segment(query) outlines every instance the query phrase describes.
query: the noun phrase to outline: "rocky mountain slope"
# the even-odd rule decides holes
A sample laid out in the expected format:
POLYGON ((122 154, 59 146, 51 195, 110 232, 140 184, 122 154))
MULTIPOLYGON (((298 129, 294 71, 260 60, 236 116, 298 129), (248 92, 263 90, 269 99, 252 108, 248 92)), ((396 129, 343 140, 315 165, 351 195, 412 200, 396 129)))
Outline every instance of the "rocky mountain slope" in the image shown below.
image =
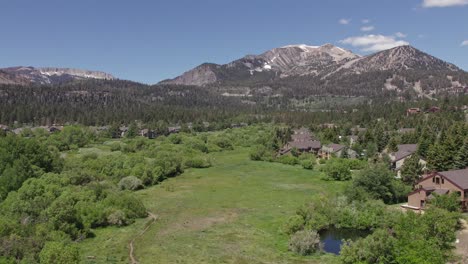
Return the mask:
POLYGON ((240 59, 224 65, 210 64, 203 64, 171 80, 165 80, 160 83, 165 84, 190 85, 203 85, 233 81, 266 80, 291 76, 310 75, 318 75, 325 71, 330 71, 335 69, 349 61, 361 57, 349 51, 329 44, 321 46, 310 46, 302 44, 300 45, 291 45, 273 49, 259 55, 248 55, 240 59))
POLYGON ((398 95, 408 93, 419 96, 431 96, 443 92, 453 92, 468 86, 468 74, 454 65, 434 57, 411 46, 401 46, 366 56, 360 56, 342 48, 329 44, 321 46, 293 45, 273 49, 259 55, 251 55, 224 65, 210 64, 204 64, 173 79, 162 81, 161 84, 209 86, 224 87, 223 91, 232 94, 238 94, 239 86, 245 95, 253 95, 260 86, 262 91, 270 89, 275 95, 285 94, 322 95, 372 96, 388 92, 398 95))
POLYGON ((38 84, 58 84, 70 81, 84 79, 105 79, 110 80, 115 79, 112 75, 102 72, 77 69, 63 68, 56 68, 46 67, 42 68, 28 67, 23 67, 13 67, 0 69, 0 84, 31 84, 29 83, 38 84))

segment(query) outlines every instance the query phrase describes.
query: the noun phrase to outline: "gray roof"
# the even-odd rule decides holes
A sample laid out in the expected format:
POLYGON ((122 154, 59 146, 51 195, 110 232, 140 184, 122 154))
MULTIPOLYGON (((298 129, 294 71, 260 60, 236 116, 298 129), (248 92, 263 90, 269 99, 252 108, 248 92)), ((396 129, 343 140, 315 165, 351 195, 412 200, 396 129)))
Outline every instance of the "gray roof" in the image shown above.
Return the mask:
POLYGON ((416 144, 401 144, 403 145, 398 145, 398 151, 391 154, 391 155, 395 157, 394 160, 394 161, 398 161, 411 155, 417 151, 418 145, 416 144))
POLYGON ((316 141, 309 140, 305 141, 293 141, 288 143, 288 144, 290 148, 294 148, 294 147, 300 150, 309 149, 320 149, 321 147, 321 143, 320 141, 316 141))
POLYGON ((418 147, 418 145, 416 144, 400 144, 402 145, 398 145, 398 151, 414 152, 417 151, 418 147))
POLYGON ((326 146, 326 147, 331 149, 333 152, 337 152, 346 147, 344 145, 336 144, 330 144, 326 146))
POLYGON ((443 176, 457 185, 461 188, 465 190, 468 189, 468 168, 463 169, 441 172, 436 173, 443 176))

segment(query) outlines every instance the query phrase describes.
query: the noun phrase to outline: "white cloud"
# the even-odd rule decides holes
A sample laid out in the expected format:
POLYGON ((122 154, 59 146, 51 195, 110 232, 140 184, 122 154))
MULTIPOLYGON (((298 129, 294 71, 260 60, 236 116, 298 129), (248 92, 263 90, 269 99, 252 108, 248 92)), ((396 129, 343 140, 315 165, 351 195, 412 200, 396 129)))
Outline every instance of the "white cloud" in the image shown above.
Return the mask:
POLYGON ((396 36, 375 35, 367 35, 351 37, 341 40, 340 43, 350 45, 354 47, 360 48, 363 52, 373 52, 380 51, 396 47, 410 44, 406 41, 397 39, 396 36))
POLYGON ((429 8, 436 7, 444 7, 457 6, 468 5, 468 0, 423 0, 423 7, 429 8))
POLYGON ((468 46, 468 40, 466 40, 462 42, 461 45, 462 46, 468 46))
POLYGON ((370 20, 368 19, 364 19, 361 21, 363 24, 367 24, 370 23, 370 20))
POLYGON ((349 19, 342 18, 344 19, 340 19, 339 22, 339 23, 343 25, 347 25, 352 21, 349 19))
POLYGON ((395 32, 395 36, 399 38, 406 38, 407 36, 408 35, 401 32, 397 32, 396 34, 395 32))
POLYGON ((365 27, 361 27, 361 31, 367 32, 370 31, 374 30, 376 28, 373 26, 363 26, 365 27))

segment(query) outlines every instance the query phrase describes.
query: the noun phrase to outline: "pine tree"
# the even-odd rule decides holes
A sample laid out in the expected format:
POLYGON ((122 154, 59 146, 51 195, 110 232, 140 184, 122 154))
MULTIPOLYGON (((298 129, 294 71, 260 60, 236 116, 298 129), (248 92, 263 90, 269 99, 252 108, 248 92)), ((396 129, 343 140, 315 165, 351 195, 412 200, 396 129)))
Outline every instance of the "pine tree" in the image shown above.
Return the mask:
POLYGON ((468 139, 465 139, 465 141, 463 145, 459 151, 455 160, 455 167, 459 169, 463 169, 468 167, 468 139))
POLYGON ((419 162, 420 158, 416 153, 409 158, 405 160, 401 170, 401 177, 403 182, 409 185, 413 186, 417 181, 422 173, 422 167, 420 163, 419 162))
POLYGON ((388 147, 388 151, 390 152, 394 152, 398 151, 398 143, 396 138, 394 137, 392 137, 389 142, 388 147))

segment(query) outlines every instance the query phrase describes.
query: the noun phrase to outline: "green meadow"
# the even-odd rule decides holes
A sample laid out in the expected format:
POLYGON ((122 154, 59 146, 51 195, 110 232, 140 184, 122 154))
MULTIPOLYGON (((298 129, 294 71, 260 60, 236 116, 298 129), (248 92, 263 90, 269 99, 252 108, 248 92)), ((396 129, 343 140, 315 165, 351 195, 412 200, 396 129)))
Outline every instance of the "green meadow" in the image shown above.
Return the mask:
POLYGON ((316 171, 308 171, 299 166, 292 166, 275 163, 250 161, 247 148, 239 148, 235 150, 210 154, 213 166, 206 169, 188 169, 182 175, 166 180, 161 184, 133 193, 143 201, 149 212, 159 217, 152 225, 150 219, 139 219, 133 224, 122 228, 108 227, 94 230, 95 236, 79 243, 83 258, 83 263, 130 263, 129 244, 134 238, 134 256, 139 263, 301 263, 338 263, 337 258, 329 254, 307 257, 302 257, 288 251, 288 236, 281 231, 282 226, 294 212, 298 208, 314 196, 323 193, 339 193, 344 185, 339 182, 321 180, 321 173, 316 171), (146 233, 141 233, 147 227, 146 233))

